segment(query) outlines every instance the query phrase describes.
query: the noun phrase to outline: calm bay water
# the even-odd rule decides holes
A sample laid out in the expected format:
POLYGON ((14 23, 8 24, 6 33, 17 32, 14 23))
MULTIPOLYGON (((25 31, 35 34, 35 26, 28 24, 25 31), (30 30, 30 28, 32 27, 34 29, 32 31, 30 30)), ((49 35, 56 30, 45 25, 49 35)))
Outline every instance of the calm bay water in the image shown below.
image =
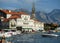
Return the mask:
MULTIPOLYGON (((60 37, 43 37, 42 38, 41 33, 36 33, 32 34, 22 34, 14 36, 10 37, 12 38, 7 38, 7 40, 12 42, 13 43, 60 43, 60 37)), ((59 34, 60 36, 60 33, 56 33, 54 34, 59 34)))

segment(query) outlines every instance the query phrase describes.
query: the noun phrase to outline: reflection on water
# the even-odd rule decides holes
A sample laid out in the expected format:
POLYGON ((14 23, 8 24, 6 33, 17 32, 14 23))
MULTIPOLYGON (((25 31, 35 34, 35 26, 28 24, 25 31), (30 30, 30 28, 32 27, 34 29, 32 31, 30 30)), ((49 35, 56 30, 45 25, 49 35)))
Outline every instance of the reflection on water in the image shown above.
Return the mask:
MULTIPOLYGON (((35 33, 33 34, 22 34, 10 37, 11 38, 7 38, 7 40, 12 42, 13 43, 60 43, 60 37, 43 37, 42 38, 41 33, 35 33)), ((56 33, 56 34, 60 34, 60 33, 56 33)))

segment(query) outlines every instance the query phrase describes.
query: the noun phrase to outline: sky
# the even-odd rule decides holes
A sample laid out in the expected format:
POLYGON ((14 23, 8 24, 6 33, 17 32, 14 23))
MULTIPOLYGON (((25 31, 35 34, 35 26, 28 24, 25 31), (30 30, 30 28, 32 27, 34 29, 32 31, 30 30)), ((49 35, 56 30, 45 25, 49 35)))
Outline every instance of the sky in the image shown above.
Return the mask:
POLYGON ((0 0, 0 8, 5 9, 12 9, 10 10, 14 9, 12 10, 17 9, 22 9, 20 8, 26 9, 30 11, 31 11, 32 7, 32 3, 34 2, 35 3, 35 7, 36 11, 42 11, 49 12, 53 10, 54 9, 60 9, 60 0, 0 0))

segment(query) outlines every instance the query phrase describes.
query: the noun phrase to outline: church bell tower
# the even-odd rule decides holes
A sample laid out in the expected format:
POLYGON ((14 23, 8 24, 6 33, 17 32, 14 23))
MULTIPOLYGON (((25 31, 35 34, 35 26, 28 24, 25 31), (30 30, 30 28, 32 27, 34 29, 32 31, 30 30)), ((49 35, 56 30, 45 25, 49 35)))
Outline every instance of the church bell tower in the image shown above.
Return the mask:
POLYGON ((35 18, 35 3, 32 3, 32 18, 35 18))

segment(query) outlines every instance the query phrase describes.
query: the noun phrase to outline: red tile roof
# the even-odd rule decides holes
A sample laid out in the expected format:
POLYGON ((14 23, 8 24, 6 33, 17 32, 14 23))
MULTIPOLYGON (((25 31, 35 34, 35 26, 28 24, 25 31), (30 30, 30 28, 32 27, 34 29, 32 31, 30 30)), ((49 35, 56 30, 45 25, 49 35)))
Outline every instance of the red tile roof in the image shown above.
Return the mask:
POLYGON ((3 22, 7 22, 11 19, 22 18, 18 15, 11 15, 13 16, 9 16, 11 17, 7 19, 8 18, 4 18, 3 22))
POLYGON ((36 22, 41 22, 38 20, 33 20, 36 22))
POLYGON ((12 12, 14 11, 9 12, 9 10, 1 10, 7 14, 16 15, 14 14, 21 15, 19 14, 29 15, 24 12, 12 12))
POLYGON ((18 15, 14 15, 9 18, 10 19, 11 19, 22 18, 18 15))

